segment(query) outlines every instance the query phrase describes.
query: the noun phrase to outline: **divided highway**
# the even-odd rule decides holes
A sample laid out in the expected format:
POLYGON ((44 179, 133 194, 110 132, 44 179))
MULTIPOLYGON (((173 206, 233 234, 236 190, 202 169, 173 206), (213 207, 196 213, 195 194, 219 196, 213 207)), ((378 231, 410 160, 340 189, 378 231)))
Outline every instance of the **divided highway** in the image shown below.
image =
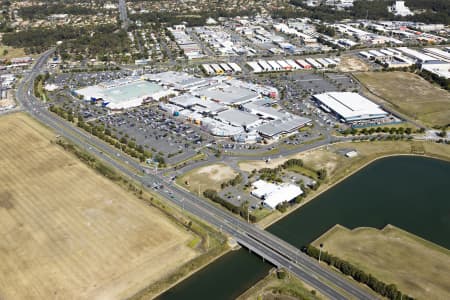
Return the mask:
POLYGON ((39 100, 34 97, 33 84, 34 79, 44 68, 49 57, 53 54, 54 50, 49 50, 39 57, 30 72, 20 83, 16 94, 16 98, 24 109, 35 118, 86 151, 98 157, 129 177, 140 183, 145 187, 151 187, 154 183, 165 186, 158 191, 162 196, 186 211, 211 224, 232 237, 243 246, 254 252, 278 267, 286 268, 305 282, 330 299, 345 299, 349 296, 356 299, 377 299, 360 285, 345 278, 332 270, 320 265, 313 259, 302 253, 299 249, 268 232, 248 223, 187 191, 175 185, 170 181, 157 174, 144 174, 143 168, 137 161, 120 153, 114 148, 54 114, 48 111, 46 107, 39 100))

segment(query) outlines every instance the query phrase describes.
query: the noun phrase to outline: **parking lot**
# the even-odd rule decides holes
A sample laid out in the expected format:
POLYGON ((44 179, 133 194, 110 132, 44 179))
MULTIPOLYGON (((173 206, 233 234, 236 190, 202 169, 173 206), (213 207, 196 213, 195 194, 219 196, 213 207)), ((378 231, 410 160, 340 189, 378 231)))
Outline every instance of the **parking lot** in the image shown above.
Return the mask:
POLYGON ((114 132, 118 139, 124 138, 128 138, 134 141, 137 145, 141 145, 145 148, 164 157, 169 164, 174 164, 195 155, 199 149, 205 146, 208 142, 206 135, 200 130, 189 124, 180 123, 175 119, 171 118, 153 106, 144 106, 121 113, 102 116, 94 121, 99 122, 109 129, 114 132))

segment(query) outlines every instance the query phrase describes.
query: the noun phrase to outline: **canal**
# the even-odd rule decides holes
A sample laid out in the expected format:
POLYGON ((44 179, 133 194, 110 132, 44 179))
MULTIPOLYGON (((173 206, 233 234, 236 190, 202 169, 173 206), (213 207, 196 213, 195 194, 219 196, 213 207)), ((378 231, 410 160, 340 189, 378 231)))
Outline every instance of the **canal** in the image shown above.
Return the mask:
MULTIPOLYGON (((318 197, 303 207, 266 229, 299 248, 314 240, 337 223, 349 228, 366 227, 383 228, 386 224, 391 224, 442 246, 450 250, 450 163, 424 157, 398 156, 378 160, 318 197)), ((233 299, 265 276, 271 266, 243 249, 228 254, 160 296, 159 299, 233 299)))

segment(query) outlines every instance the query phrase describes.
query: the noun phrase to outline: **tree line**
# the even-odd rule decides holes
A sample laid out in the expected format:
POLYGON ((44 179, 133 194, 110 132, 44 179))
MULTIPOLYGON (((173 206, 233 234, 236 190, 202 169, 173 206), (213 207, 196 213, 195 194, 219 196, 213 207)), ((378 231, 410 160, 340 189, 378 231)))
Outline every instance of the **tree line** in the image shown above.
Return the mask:
POLYGON ((120 140, 112 133, 110 129, 106 128, 102 125, 97 125, 85 122, 80 114, 75 116, 72 110, 66 110, 60 106, 52 105, 49 108, 50 111, 65 119, 70 122, 75 123, 79 127, 91 134, 99 138, 108 143, 116 148, 121 150, 132 157, 136 158, 143 162, 152 157, 154 161, 158 163, 160 167, 165 167, 166 163, 164 159, 161 155, 156 155, 153 157, 153 155, 150 151, 145 149, 142 145, 138 145, 135 141, 131 140, 130 141, 125 137, 120 138, 120 140))
POLYGON ((120 181, 121 177, 115 170, 96 159, 95 157, 85 152, 78 149, 72 144, 59 139, 56 143, 61 146, 66 150, 74 154, 82 161, 92 168, 94 169, 107 178, 114 181, 120 181))
MULTIPOLYGON (((340 132, 345 136, 350 135, 370 135, 376 133, 383 133, 405 135, 403 134, 409 135, 413 133, 413 132, 412 128, 408 127, 407 128, 401 127, 381 127, 377 126, 379 127, 374 127, 358 129, 353 127, 352 128, 348 128, 340 132)), ((419 132, 423 133, 419 128, 419 132)))
POLYGON ((372 274, 368 274, 354 265, 348 262, 337 257, 332 255, 325 251, 321 251, 312 245, 310 244, 304 249, 303 249, 305 253, 314 258, 319 259, 324 262, 336 268, 341 271, 344 275, 350 276, 357 281, 366 285, 379 294, 392 300, 412 300, 415 299, 403 293, 393 284, 387 284, 375 278, 372 274))
POLYGON ((423 69, 418 74, 425 79, 430 82, 439 84, 442 88, 450 91, 450 78, 446 78, 442 76, 435 74, 423 69))

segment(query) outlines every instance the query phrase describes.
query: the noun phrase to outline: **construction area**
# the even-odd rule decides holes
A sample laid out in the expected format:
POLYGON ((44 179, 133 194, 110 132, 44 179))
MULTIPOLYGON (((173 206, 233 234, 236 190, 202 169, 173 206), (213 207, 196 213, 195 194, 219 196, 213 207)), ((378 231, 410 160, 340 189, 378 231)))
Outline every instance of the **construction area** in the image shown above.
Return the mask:
POLYGON ((2 238, 0 242, 0 272, 2 276, 0 283, 0 299, 122 299, 130 297, 146 287, 173 273, 182 265, 197 256, 197 252, 187 245, 196 238, 171 221, 159 210, 146 204, 135 196, 91 169, 52 141, 54 134, 23 114, 10 114, 0 119, 0 130, 3 134, 0 150, 0 176, 2 183, 0 187, 0 231, 2 238))

